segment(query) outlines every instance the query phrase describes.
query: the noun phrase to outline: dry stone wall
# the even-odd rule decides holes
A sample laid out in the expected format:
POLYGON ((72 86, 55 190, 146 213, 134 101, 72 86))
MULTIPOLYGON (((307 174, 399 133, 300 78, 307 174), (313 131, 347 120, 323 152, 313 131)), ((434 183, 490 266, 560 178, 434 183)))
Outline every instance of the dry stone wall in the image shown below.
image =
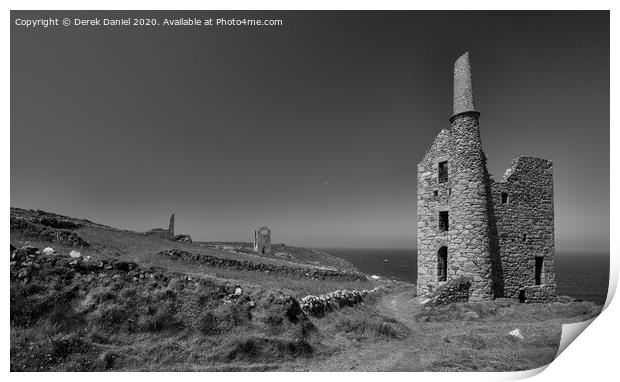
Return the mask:
POLYGON ((380 287, 373 288, 375 289, 358 291, 356 290, 339 290, 318 296, 310 295, 301 299, 300 304, 302 310, 307 314, 312 316, 321 317, 327 313, 343 307, 352 306, 362 303, 365 298, 379 294, 385 291, 387 289, 380 287))
POLYGON ((273 264, 256 262, 245 260, 225 258, 221 258, 204 254, 174 249, 159 252, 158 254, 175 260, 180 260, 199 265, 213 266, 218 267, 228 267, 243 270, 257 272, 283 274, 316 279, 337 279, 349 281, 354 281, 367 280, 365 275, 357 272, 353 272, 311 267, 277 265, 273 264))

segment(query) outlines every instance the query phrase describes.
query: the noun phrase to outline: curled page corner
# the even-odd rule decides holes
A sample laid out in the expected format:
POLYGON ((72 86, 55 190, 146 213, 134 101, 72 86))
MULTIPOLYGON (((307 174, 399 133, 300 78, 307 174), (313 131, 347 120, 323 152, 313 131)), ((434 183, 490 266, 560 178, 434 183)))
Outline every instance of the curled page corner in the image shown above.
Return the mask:
MULTIPOLYGON (((554 361, 590 324, 598 317, 594 317, 594 318, 581 322, 562 325, 562 330, 560 342, 558 350, 554 357, 554 361)), ((533 369, 509 373, 510 375, 509 380, 519 380, 532 377, 544 371, 550 364, 550 363, 534 369, 533 369)))
MULTIPOLYGON (((593 322, 598 317, 599 316, 597 316, 585 321, 575 323, 565 324, 562 325, 562 330, 560 342, 558 350, 554 358, 555 359, 593 322)), ((617 282, 616 280, 612 280, 610 276, 608 291, 605 303, 599 315, 604 311, 611 301, 615 293, 617 282)))
POLYGON ((540 367, 532 369, 520 371, 509 372, 504 374, 504 378, 502 380, 512 381, 517 380, 521 380, 533 377, 533 376, 537 375, 543 371, 547 368, 549 364, 547 364, 540 367))
MULTIPOLYGON (((562 325, 562 330, 560 342, 558 350, 554 358, 554 360, 598 317, 608 306, 614 297, 618 282, 617 272, 613 272, 614 269, 612 259, 609 260, 612 261, 612 265, 610 271, 609 284, 606 299, 603 307, 597 316, 585 321, 575 323, 565 324, 562 325)), ((546 368, 546 365, 542 369, 546 368)))
POLYGON ((586 329, 596 318, 597 317, 584 321, 576 323, 566 324, 562 324, 562 330, 560 342, 558 350, 554 358, 555 359, 586 329))

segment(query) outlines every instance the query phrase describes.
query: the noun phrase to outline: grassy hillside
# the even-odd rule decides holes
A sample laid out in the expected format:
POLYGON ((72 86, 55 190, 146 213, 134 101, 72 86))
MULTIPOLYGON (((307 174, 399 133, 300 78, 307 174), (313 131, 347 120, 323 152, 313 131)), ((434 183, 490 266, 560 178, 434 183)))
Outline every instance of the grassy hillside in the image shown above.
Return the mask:
POLYGON ((33 263, 34 267, 12 267, 11 304, 11 367, 13 371, 58 370, 79 371, 102 370, 193 370, 261 368, 260 363, 293 360, 299 357, 321 356, 330 352, 332 347, 321 338, 313 324, 301 310, 296 299, 282 291, 258 289, 167 270, 159 267, 144 267, 124 261, 82 261, 76 264, 74 258, 39 254, 35 260, 18 255, 13 261, 20 263, 33 263))
MULTIPOLYGON (((285 288, 298 298, 310 294, 319 294, 339 289, 372 289, 377 283, 362 276, 358 281, 330 280, 316 280, 306 277, 296 277, 294 282, 287 282, 292 278, 277 274, 249 272, 244 270, 191 264, 171 260, 159 254, 163 251, 177 249, 224 259, 233 259, 279 266, 304 266, 311 270, 316 268, 337 269, 343 272, 356 273, 354 267, 347 262, 321 252, 310 250, 301 251, 295 247, 277 246, 279 254, 291 250, 291 256, 283 259, 277 257, 261 256, 233 246, 217 245, 213 243, 183 243, 130 231, 120 230, 94 223, 88 220, 78 219, 45 212, 11 208, 11 244, 17 247, 31 245, 42 249, 50 245, 59 252, 68 253, 76 248, 84 256, 91 256, 95 259, 113 258, 136 262, 142 265, 157 266, 186 273, 268 288, 285 288), (67 230, 75 233, 89 245, 85 247, 80 247, 66 241, 52 242, 44 235, 32 233, 32 229, 21 227, 19 223, 23 222, 49 230, 56 229, 39 223, 43 219, 55 219, 75 226, 67 230)), ((250 244, 241 243, 238 247, 246 247, 250 244)))
MULTIPOLYGON (((310 294, 318 295, 340 289, 372 289, 380 284, 358 273, 350 264, 323 253, 294 248, 286 258, 258 256, 245 250, 243 244, 239 248, 205 243, 182 243, 134 232, 115 229, 85 220, 39 211, 11 209, 11 245, 19 249, 11 251, 11 369, 15 371, 70 370, 267 370, 281 367, 282 362, 306 358, 324 358, 338 351, 339 346, 317 328, 300 308, 298 299, 310 294), (232 267, 204 265, 198 262, 176 261, 160 254, 170 250, 186 251, 199 259, 203 257, 238 260, 244 264, 302 268, 308 270, 299 275, 259 272, 232 267), (326 270, 342 274, 355 279, 308 277, 326 270), (54 248, 54 254, 41 253, 45 247, 54 248), (80 258, 70 257, 70 251, 80 251, 80 258)), ((289 246, 275 246, 279 253, 285 253, 289 246)))
POLYGON ((249 243, 183 243, 100 225, 91 221, 31 210, 11 209, 11 264, 10 269, 11 371, 91 371, 95 370, 146 371, 391 371, 526 370, 551 362, 558 348, 562 324, 590 319, 600 312, 600 306, 564 298, 552 304, 524 304, 504 299, 488 302, 427 306, 415 294, 415 286, 400 282, 368 279, 349 264, 322 252, 280 245, 274 246, 274 255, 259 256, 249 251, 249 243), (363 300, 327 300, 321 296, 337 290, 370 290, 376 288, 381 292, 366 294, 363 300), (306 296, 328 308, 318 316, 301 299, 306 296), (507 334, 517 327, 523 334, 522 340, 507 334))

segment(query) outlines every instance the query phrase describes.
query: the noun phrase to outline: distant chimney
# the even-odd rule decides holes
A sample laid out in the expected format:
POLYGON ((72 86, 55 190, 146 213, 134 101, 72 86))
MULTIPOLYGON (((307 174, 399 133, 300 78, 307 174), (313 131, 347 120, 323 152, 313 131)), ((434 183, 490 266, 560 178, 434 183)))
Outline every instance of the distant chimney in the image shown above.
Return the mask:
POLYGON ((169 226, 168 230, 170 234, 174 236, 174 231, 175 217, 174 213, 173 213, 170 218, 169 226))

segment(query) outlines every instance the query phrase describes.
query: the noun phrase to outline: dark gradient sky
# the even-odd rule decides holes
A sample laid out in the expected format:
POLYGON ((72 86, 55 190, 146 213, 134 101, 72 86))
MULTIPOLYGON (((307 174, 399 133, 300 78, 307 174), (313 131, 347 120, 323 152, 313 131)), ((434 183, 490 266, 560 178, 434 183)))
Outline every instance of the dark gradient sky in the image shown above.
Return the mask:
MULTIPOLYGON (((416 248, 416 165, 440 129, 448 126, 452 108, 452 64, 463 51, 470 50, 477 110, 481 110, 481 133, 490 171, 500 180, 511 159, 527 154, 554 160, 557 251, 609 251, 609 14, 605 12, 392 12, 168 12, 159 16, 282 18, 285 26, 273 28, 62 29, 37 30, 11 28, 11 206, 39 208, 137 231, 166 225, 169 213, 177 213, 177 231, 190 234, 196 240, 251 240, 255 226, 266 225, 273 229, 273 241, 313 247, 375 247, 416 248)), ((44 13, 12 12, 11 18, 36 16, 44 13)), ((46 12, 45 16, 76 17, 66 12, 46 12)))

